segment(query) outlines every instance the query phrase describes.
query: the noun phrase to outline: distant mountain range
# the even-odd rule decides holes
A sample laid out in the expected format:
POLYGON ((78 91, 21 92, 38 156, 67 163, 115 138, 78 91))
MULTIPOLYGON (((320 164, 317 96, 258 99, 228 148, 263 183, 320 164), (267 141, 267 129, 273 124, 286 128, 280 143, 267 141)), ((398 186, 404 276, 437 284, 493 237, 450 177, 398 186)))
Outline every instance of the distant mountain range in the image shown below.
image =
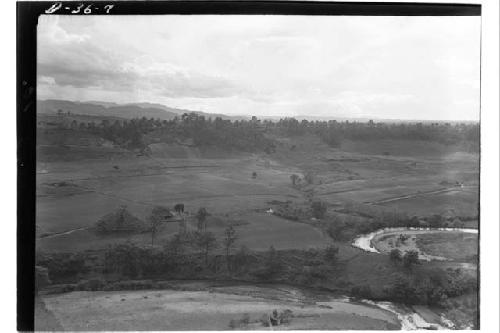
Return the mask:
POLYGON ((145 117, 148 118, 157 118, 163 120, 169 120, 186 113, 194 112, 207 118, 212 118, 221 117, 222 119, 235 120, 249 119, 251 117, 237 116, 230 116, 222 114, 213 114, 204 112, 173 108, 165 106, 161 104, 151 103, 142 103, 120 104, 108 102, 92 101, 81 102, 75 101, 48 99, 50 100, 37 100, 37 113, 44 114, 54 114, 61 110, 64 112, 70 112, 74 114, 98 116, 108 116, 126 118, 128 119, 145 117))

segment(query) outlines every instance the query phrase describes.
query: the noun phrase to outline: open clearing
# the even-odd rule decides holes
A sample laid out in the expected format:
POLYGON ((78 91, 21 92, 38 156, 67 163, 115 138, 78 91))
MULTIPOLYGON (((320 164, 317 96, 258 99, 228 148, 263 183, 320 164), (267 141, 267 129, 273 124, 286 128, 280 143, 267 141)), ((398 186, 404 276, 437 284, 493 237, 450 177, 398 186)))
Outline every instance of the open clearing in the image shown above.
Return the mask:
MULTIPOLYGON (((263 251, 273 245, 277 250, 294 249, 306 249, 316 247, 325 247, 332 242, 328 237, 319 230, 307 224, 291 221, 275 216, 263 213, 230 215, 242 225, 237 225, 235 228, 239 236, 237 242, 237 246, 246 245, 250 250, 263 251)), ((151 240, 150 233, 128 235, 97 235, 89 230, 77 230, 67 234, 55 237, 49 237, 38 239, 38 246, 46 251, 57 251, 66 252, 105 249, 108 245, 128 241, 140 244, 149 244, 151 240)), ((161 244, 179 230, 178 223, 167 223, 156 237, 156 243, 161 244)), ((226 224, 213 224, 209 222, 208 231, 213 231, 217 238, 222 239, 226 224)), ((193 220, 190 224, 194 230, 196 224, 193 220)))
POLYGON ((428 233, 417 236, 417 245, 422 251, 431 255, 439 255, 455 261, 466 262, 475 262, 475 258, 478 254, 478 238, 476 234, 458 233, 428 233))
POLYGON ((418 251, 420 259, 431 260, 450 260, 468 262, 477 254, 478 242, 477 234, 450 231, 426 230, 412 230, 400 231, 388 231, 375 236, 372 241, 375 248, 382 253, 388 253, 394 249, 399 249, 403 254, 407 251, 414 250, 418 251), (409 238, 403 242, 399 239, 401 234, 409 238))
POLYGON ((271 313, 275 309, 282 311, 286 309, 292 310, 294 315, 290 323, 279 328, 297 330, 327 330, 374 329, 378 330, 398 329, 400 325, 396 316, 390 312, 367 305, 332 300, 320 302, 303 302, 300 298, 292 295, 296 290, 283 290, 283 288, 243 287, 233 287, 228 289, 224 288, 207 291, 177 291, 173 290, 102 292, 75 292, 58 295, 44 296, 43 301, 48 311, 52 312, 58 323, 66 330, 199 330, 228 330, 231 319, 238 320, 245 314, 249 314, 250 324, 247 328, 265 330, 270 328, 262 326, 259 320, 263 315, 271 313))
MULTIPOLYGON (((120 151, 115 154, 95 154, 82 148, 66 147, 63 154, 77 154, 69 158, 43 158, 38 161, 36 214, 38 231, 37 250, 45 252, 71 252, 102 249, 110 245, 129 241, 142 245, 151 244, 151 233, 99 236, 89 230, 101 217, 124 205, 133 214, 144 221, 156 205, 172 208, 177 202, 185 205, 188 228, 196 229, 196 211, 204 206, 209 213, 207 227, 220 241, 228 223, 234 224, 238 236, 235 247, 243 245, 254 251, 266 251, 271 245, 278 250, 324 248, 333 241, 311 220, 291 221, 265 212, 276 202, 290 202, 308 208, 310 197, 327 202, 330 211, 353 204, 424 217, 434 214, 467 217, 473 227, 477 227, 478 201, 478 155, 463 153, 447 153, 440 147, 430 147, 427 155, 425 143, 405 142, 404 149, 390 150, 390 143, 359 145, 347 142, 340 148, 333 148, 307 137, 287 139, 273 154, 251 154, 205 153, 189 147, 154 147, 152 155, 148 157, 120 151), (302 188, 292 186, 290 177, 293 173, 303 178, 307 171, 315 174, 313 183, 302 188), (297 146, 296 151, 290 152, 290 146, 297 146)), ((46 295, 37 307, 38 315, 46 319, 42 326, 62 327, 66 330, 229 330, 229 322, 248 313, 252 322, 275 309, 291 309, 296 316, 284 329, 399 329, 400 322, 393 313, 369 305, 327 300, 329 305, 293 300, 292 293, 276 294, 275 288, 260 289, 253 286, 250 291, 238 288, 228 292, 221 289, 172 291, 73 292, 57 295, 46 295)), ((379 295, 387 284, 393 282, 398 271, 387 255, 363 252, 346 242, 336 242, 343 267, 332 279, 332 288, 348 292, 352 286, 369 285, 375 295, 379 295)), ((428 268, 454 269, 466 264, 472 267, 467 274, 473 274, 476 266, 471 259, 477 252, 477 239, 442 233, 417 234, 412 245, 429 255, 448 258, 453 260, 426 263, 428 268)), ((166 223, 156 236, 155 244, 161 245, 180 229, 178 223, 166 223)), ((346 217, 364 222, 368 219, 354 212, 346 217)), ((250 323, 249 329, 267 329, 259 323, 250 323)))
POLYGON ((275 156, 243 155, 239 158, 187 158, 183 155, 141 157, 129 155, 109 158, 83 159, 77 163, 70 161, 39 162, 37 168, 37 225, 43 233, 52 233, 92 226, 99 218, 122 205, 126 205, 133 214, 144 220, 155 205, 170 207, 179 202, 184 203, 187 211, 193 213, 200 207, 205 207, 213 214, 238 214, 268 209, 268 201, 303 200, 303 193, 290 185, 290 174, 301 174, 307 170, 312 170, 317 174, 314 193, 317 198, 332 203, 368 203, 414 215, 451 214, 462 216, 476 216, 478 209, 478 169, 472 154, 451 154, 439 157, 434 155, 427 159, 414 156, 377 156, 366 153, 347 152, 311 143, 313 149, 285 155, 286 148, 280 148, 275 156), (465 187, 438 192, 456 181, 464 183, 465 187), (251 177, 252 171, 257 173, 256 180, 251 177))

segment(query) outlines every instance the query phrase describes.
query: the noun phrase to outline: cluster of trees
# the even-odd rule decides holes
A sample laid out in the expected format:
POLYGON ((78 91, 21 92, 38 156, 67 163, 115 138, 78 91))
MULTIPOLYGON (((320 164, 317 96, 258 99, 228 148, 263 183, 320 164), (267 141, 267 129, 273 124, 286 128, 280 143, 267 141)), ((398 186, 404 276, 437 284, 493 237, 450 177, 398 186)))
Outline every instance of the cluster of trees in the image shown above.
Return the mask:
MULTIPOLYGON (((226 265, 228 271, 232 270, 235 244, 238 237, 236 231, 231 224, 225 229, 223 239, 219 242, 216 237, 212 232, 206 230, 202 227, 195 231, 185 231, 174 234, 164 245, 163 248, 143 247, 130 243, 118 244, 107 249, 104 256, 104 266, 107 273, 116 273, 131 278, 135 278, 143 276, 155 276, 155 275, 182 271, 188 267, 198 271, 206 269, 215 271, 221 267, 217 261, 217 256, 211 256, 216 249, 222 248, 224 252, 226 265)), ((243 261, 239 257, 238 262, 243 261)))
POLYGON ((86 263, 86 256, 82 253, 54 253, 49 255, 37 251, 35 260, 39 269, 46 269, 45 274, 47 274, 47 280, 53 283, 62 283, 72 281, 78 278, 79 275, 87 273, 90 270, 86 263))
POLYGON ((320 249, 278 251, 272 246, 265 252, 253 252, 243 245, 236 249, 237 234, 232 226, 228 226, 219 241, 211 232, 195 231, 174 234, 162 247, 143 246, 129 241, 111 246, 99 253, 99 261, 85 264, 85 259, 89 260, 89 253, 65 254, 50 256, 40 256, 37 261, 37 265, 48 271, 48 280, 55 284, 66 283, 74 284, 63 286, 74 288, 66 290, 99 290, 105 288, 118 288, 114 280, 173 279, 212 278, 220 277, 229 278, 234 277, 257 281, 277 281, 310 285, 316 281, 326 281, 331 278, 338 263, 339 248, 333 245, 320 249), (101 282, 88 284, 84 280, 90 275, 94 280, 97 276, 102 275, 101 282), (80 258, 83 260, 75 262, 73 258, 80 258), (60 269, 68 264, 68 268, 60 269))
POLYGON ((384 291, 388 299, 407 304, 424 304, 441 306, 449 297, 456 297, 468 293, 477 292, 477 280, 474 278, 465 274, 459 269, 443 271, 437 270, 430 273, 426 273, 425 276, 411 276, 403 274, 398 275, 394 282, 390 285, 385 287, 384 291))
POLYGON ((391 261, 397 264, 402 263, 403 266, 408 269, 411 269, 413 265, 415 265, 419 263, 419 255, 418 251, 413 250, 407 251, 403 254, 402 253, 399 249, 392 249, 389 255, 391 261))
POLYGON ((74 120, 71 124, 71 129, 91 132, 127 148, 144 148, 149 142, 177 142, 178 140, 191 139, 195 146, 215 146, 243 151, 264 151, 270 154, 276 150, 276 143, 265 134, 272 134, 286 136, 297 136, 307 134, 314 134, 331 146, 339 147, 343 139, 358 140, 390 139, 403 140, 420 140, 431 141, 447 144, 464 144, 473 151, 479 151, 479 124, 473 123, 376 123, 372 121, 367 122, 312 121, 305 120, 299 121, 294 118, 285 118, 278 121, 266 120, 262 121, 255 118, 251 120, 225 120, 219 117, 213 119, 194 113, 185 113, 180 117, 176 117, 171 120, 149 119, 145 117, 126 120, 113 120, 104 119, 100 123, 90 122, 78 122, 74 120))
POLYGON ((364 218, 362 219, 349 216, 327 216, 324 220, 324 225, 325 230, 330 237, 337 241, 347 241, 359 234, 366 234, 383 228, 400 227, 417 227, 446 228, 450 227, 457 228, 463 228, 465 219, 469 219, 472 217, 447 217, 437 214, 424 217, 409 216, 402 212, 383 210, 379 211, 371 207, 369 211, 364 209, 363 205, 358 205, 354 208, 350 207, 339 211, 347 213, 354 213, 364 218))
POLYGON ((106 119, 97 124, 93 121, 88 123, 73 121, 71 125, 72 129, 77 130, 88 131, 127 148, 143 148, 151 142, 159 142, 172 143, 190 139, 193 145, 198 147, 207 146, 213 146, 244 151, 264 151, 271 153, 276 149, 273 141, 265 137, 263 128, 254 121, 236 121, 224 120, 219 117, 212 119, 194 113, 186 114, 171 120, 148 119, 144 117, 127 120, 116 120, 112 122, 106 119))
POLYGON ((277 128, 282 135, 293 136, 302 135, 308 133, 317 135, 330 145, 335 147, 340 146, 343 139, 358 140, 390 139, 403 140, 417 140, 432 141, 446 144, 469 143, 473 149, 478 150, 479 146, 480 129, 477 123, 404 123, 376 123, 371 120, 368 122, 348 122, 350 121, 339 122, 334 120, 326 121, 311 121, 305 120, 299 121, 293 118, 285 118, 275 123, 271 122, 266 122, 266 128, 277 128))

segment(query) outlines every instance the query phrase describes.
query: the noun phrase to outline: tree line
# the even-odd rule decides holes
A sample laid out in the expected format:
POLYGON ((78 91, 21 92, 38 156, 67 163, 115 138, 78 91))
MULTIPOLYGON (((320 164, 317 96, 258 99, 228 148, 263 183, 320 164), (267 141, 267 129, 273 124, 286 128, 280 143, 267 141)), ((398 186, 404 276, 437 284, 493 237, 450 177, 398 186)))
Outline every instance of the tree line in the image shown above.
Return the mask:
POLYGON ((325 121, 318 121, 298 120, 294 118, 283 118, 278 121, 268 120, 260 120, 254 117, 250 120, 225 120, 219 117, 213 119, 194 113, 186 113, 181 116, 170 120, 163 120, 143 117, 126 120, 113 120, 103 119, 100 123, 72 121, 70 125, 71 129, 91 132, 122 146, 129 148, 143 148, 153 142, 175 143, 184 140, 191 140, 193 145, 198 147, 207 146, 214 146, 248 152, 263 151, 270 153, 274 152, 276 148, 276 142, 271 138, 276 135, 289 137, 310 134, 317 136, 332 147, 339 147, 343 140, 372 140, 383 139, 406 140, 418 140, 441 143, 446 145, 459 144, 472 151, 479 151, 480 127, 478 123, 472 123, 420 122, 412 123, 408 122, 392 123, 370 121, 366 122, 338 121, 333 120, 325 121))

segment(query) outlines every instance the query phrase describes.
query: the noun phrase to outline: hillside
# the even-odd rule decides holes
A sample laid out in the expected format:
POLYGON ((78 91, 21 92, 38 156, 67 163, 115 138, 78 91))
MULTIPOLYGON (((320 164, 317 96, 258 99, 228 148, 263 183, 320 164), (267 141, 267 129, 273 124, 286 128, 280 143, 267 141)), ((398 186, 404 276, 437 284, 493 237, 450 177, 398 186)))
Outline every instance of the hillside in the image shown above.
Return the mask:
POLYGON ((173 108, 161 104, 151 103, 141 103, 121 104, 97 101, 78 102, 63 100, 39 100, 37 103, 37 113, 42 114, 53 114, 61 110, 65 113, 69 111, 73 114, 97 116, 101 116, 127 118, 140 118, 144 117, 164 120, 168 120, 172 119, 176 116, 180 116, 185 113, 195 113, 206 118, 214 118, 219 117, 223 119, 236 120, 248 119, 248 117, 230 116, 219 114, 213 114, 204 112, 173 108))
POLYGON ((43 101, 37 101, 37 113, 48 114, 57 113, 59 109, 66 113, 68 111, 74 114, 102 116, 112 116, 126 118, 139 118, 143 117, 150 118, 158 118, 162 120, 170 120, 179 114, 156 108, 150 107, 144 108, 133 105, 125 105, 109 106, 99 105, 94 102, 89 103, 81 102, 76 102, 61 100, 45 100, 43 101))

